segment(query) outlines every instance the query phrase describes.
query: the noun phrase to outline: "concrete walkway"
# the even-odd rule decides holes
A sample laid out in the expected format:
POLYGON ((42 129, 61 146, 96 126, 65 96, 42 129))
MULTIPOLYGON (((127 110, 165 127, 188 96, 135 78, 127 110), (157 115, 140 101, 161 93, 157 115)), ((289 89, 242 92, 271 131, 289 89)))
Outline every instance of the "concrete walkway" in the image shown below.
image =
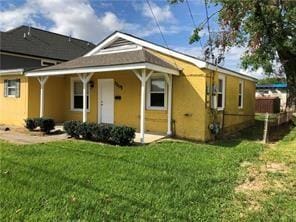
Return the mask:
POLYGON ((41 136, 43 135, 31 135, 27 133, 24 133, 18 132, 14 129, 12 129, 8 131, 0 130, 0 139, 11 143, 20 144, 33 144, 50 142, 62 140, 64 140, 68 138, 66 134, 65 133, 59 134, 47 135, 41 136))
MULTIPOLYGON (((145 133, 144 138, 144 143, 147 144, 158 141, 159 140, 163 139, 167 136, 165 135, 157 134, 149 133, 145 133)), ((140 143, 140 133, 136 133, 136 136, 134 140, 135 143, 140 143)))

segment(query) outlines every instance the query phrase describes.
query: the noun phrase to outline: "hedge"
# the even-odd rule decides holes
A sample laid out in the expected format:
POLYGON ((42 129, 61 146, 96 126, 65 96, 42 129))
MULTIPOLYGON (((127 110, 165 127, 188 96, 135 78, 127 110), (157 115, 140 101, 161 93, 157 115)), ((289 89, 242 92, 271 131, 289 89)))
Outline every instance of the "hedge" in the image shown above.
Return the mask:
POLYGON ((87 123, 83 123, 80 121, 76 121, 72 120, 64 122, 64 129, 66 133, 72 137, 77 138, 81 138, 83 139, 97 141, 117 145, 126 146, 132 144, 135 137, 135 129, 125 126, 118 126, 111 124, 105 124, 87 123))
POLYGON ((49 118, 28 118, 24 120, 25 122, 25 127, 31 131, 37 128, 39 126, 41 131, 47 133, 45 134, 49 134, 51 130, 53 130, 55 126, 55 123, 53 119, 49 118))

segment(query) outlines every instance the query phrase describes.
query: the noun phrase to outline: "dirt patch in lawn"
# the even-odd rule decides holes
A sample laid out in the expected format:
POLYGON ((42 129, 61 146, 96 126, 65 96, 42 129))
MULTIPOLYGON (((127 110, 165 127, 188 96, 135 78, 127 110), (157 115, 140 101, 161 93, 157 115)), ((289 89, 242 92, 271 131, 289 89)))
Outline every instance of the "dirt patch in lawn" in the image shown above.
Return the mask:
POLYGON ((248 211, 259 211, 261 208, 261 202, 266 200, 271 197, 267 195, 268 191, 282 191, 286 189, 284 182, 277 178, 271 178, 267 175, 271 173, 274 174, 285 174, 289 172, 289 167, 282 163, 272 162, 261 163, 257 165, 255 165, 249 162, 242 162, 241 166, 247 169, 247 176, 245 180, 235 188, 235 192, 238 193, 243 194, 246 205, 248 211))

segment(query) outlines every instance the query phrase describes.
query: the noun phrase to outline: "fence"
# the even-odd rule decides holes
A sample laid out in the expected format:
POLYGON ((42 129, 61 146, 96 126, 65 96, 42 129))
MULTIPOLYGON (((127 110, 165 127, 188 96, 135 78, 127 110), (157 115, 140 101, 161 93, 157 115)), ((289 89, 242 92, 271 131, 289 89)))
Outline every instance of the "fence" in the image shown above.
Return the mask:
POLYGON ((288 123, 293 120, 293 112, 291 111, 287 112, 284 112, 276 114, 271 114, 267 113, 265 114, 264 123, 263 140, 264 143, 266 143, 268 139, 268 135, 271 128, 278 127, 283 124, 288 123))

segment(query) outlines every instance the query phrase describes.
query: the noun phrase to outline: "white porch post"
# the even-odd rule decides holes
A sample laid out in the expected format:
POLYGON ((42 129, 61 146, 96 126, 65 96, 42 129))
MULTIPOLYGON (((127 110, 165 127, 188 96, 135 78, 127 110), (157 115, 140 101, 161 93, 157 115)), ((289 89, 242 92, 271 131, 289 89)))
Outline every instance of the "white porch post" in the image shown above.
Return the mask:
POLYGON ((140 111, 140 139, 141 143, 144 143, 145 124, 145 113, 146 99, 145 94, 146 96, 146 83, 147 81, 153 73, 153 71, 150 71, 148 75, 146 75, 146 71, 147 70, 143 69, 140 74, 138 71, 134 70, 134 72, 138 78, 141 82, 141 94, 140 111))
POLYGON ((38 80, 40 84, 40 111, 39 115, 40 119, 42 117, 44 117, 44 87, 46 82, 48 78, 48 76, 41 76, 36 78, 38 79, 38 80))
POLYGON ((168 85, 168 96, 167 113, 167 135, 172 135, 172 129, 171 125, 172 121, 172 76, 168 74, 165 74, 165 78, 168 85))
POLYGON ((144 139, 145 125, 145 95, 146 77, 146 70, 142 70, 141 81, 141 99, 140 116, 140 137, 141 143, 144 143, 144 139))
POLYGON ((86 122, 87 120, 87 84, 92 76, 93 74, 94 73, 87 74, 89 73, 85 73, 83 74, 78 74, 79 77, 83 84, 83 122, 86 122))
POLYGON ((172 121, 172 76, 170 75, 168 75, 168 108, 167 106, 168 110, 168 124, 167 135, 172 135, 172 129, 171 125, 172 121))

